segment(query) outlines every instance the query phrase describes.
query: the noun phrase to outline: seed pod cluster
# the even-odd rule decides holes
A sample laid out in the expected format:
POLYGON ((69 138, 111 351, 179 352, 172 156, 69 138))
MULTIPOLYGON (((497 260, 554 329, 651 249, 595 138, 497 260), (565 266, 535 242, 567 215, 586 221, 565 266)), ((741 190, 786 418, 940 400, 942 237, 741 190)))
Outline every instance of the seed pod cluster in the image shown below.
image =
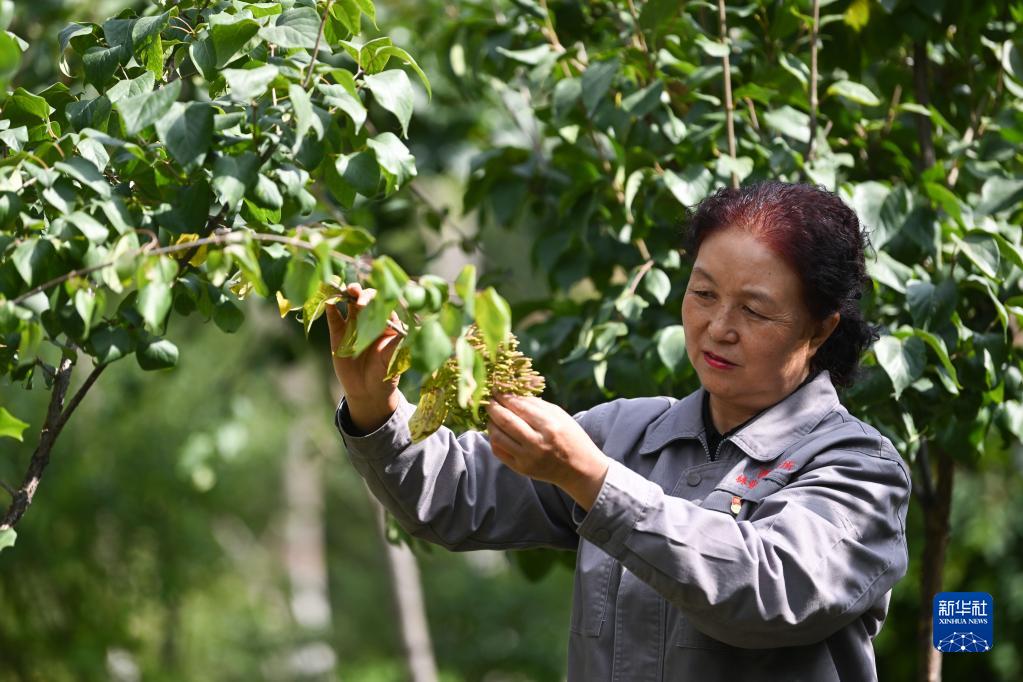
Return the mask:
POLYGON ((467 330, 466 340, 473 350, 474 366, 471 371, 460 371, 458 354, 448 360, 423 382, 418 406, 409 421, 413 441, 417 442, 431 435, 443 424, 462 430, 484 430, 489 422, 489 415, 484 408, 495 394, 540 395, 545 387, 544 378, 533 368, 531 359, 518 350, 518 339, 512 334, 500 345, 492 359, 484 340, 475 324, 467 330))

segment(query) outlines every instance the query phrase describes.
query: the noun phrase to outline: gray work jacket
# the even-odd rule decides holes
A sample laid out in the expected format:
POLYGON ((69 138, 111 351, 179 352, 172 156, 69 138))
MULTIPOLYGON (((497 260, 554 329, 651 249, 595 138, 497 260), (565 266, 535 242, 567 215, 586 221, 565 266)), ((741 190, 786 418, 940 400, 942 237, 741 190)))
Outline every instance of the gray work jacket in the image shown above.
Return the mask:
POLYGON ((860 681, 877 679, 872 642, 885 620, 892 586, 906 573, 908 556, 904 526, 910 492, 909 471, 889 440, 842 407, 826 370, 723 440, 715 456, 708 452, 701 413, 703 388, 681 400, 665 397, 614 400, 574 416, 597 445, 613 460, 592 509, 585 511, 557 486, 529 479, 506 467, 492 454, 486 434, 471 431, 460 436, 445 428, 414 445, 406 422, 415 407, 404 400, 389 421, 370 435, 354 436, 343 399, 334 417, 353 465, 401 525, 413 535, 455 551, 547 547, 577 550, 568 660, 568 682, 658 682, 676 680, 753 680, 860 681))

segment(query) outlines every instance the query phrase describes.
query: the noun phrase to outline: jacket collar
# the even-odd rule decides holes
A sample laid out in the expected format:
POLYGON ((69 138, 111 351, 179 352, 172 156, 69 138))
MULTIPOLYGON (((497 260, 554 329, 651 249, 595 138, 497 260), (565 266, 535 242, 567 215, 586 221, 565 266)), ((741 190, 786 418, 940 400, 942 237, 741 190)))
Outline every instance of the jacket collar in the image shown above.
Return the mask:
MULTIPOLYGON (((726 439, 732 442, 748 456, 759 461, 772 460, 816 427, 822 419, 840 404, 827 370, 823 370, 814 378, 760 414, 726 439)), ((682 439, 697 439, 704 431, 701 409, 705 389, 701 386, 698 390, 678 401, 648 427, 638 454, 644 455, 659 451, 672 442, 682 439)))

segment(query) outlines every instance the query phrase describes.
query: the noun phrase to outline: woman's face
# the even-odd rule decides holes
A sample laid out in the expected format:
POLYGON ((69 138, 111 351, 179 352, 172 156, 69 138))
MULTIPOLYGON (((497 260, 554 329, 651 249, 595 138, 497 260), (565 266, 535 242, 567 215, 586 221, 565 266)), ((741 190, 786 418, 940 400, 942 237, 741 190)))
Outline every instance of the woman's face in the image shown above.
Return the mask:
POLYGON ((735 425, 786 396, 807 377, 811 357, 838 323, 838 312, 821 323, 813 319, 803 303, 801 283, 795 271, 757 238, 745 230, 732 227, 717 230, 705 239, 699 250, 683 301, 682 314, 687 354, 705 389, 712 395, 712 407, 727 413, 735 425))

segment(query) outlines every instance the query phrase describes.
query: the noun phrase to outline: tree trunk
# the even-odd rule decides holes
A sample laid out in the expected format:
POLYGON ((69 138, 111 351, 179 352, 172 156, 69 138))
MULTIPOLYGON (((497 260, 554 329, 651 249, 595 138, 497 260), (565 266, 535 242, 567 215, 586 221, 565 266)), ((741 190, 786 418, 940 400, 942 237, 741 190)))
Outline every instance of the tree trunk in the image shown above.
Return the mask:
MULTIPOLYGON (((936 481, 933 487, 933 496, 923 505, 925 532, 921 569, 920 600, 918 623, 918 682, 939 682, 941 678, 941 654, 933 645, 933 602, 935 595, 942 590, 945 557, 948 541, 954 473, 954 462, 949 454, 935 447, 931 450, 936 457, 936 481)), ((929 476, 930 472, 926 467, 922 475, 929 476)))
POLYGON ((320 431, 310 415, 316 415, 312 398, 318 395, 319 379, 308 362, 291 366, 281 374, 279 383, 286 400, 293 405, 297 416, 289 429, 287 451, 282 463, 282 482, 284 490, 284 525, 282 558, 288 577, 291 613, 301 633, 286 658, 291 679, 336 680, 337 656, 329 641, 332 615, 328 586, 324 515, 323 462, 313 440, 320 431))
MULTIPOLYGON (((918 104, 927 108, 930 104, 929 91, 930 79, 928 61, 927 45, 926 41, 916 41, 913 46, 913 71, 914 89, 918 104)), ((921 170, 925 170, 935 165, 936 161, 936 156, 933 139, 933 127, 930 118, 917 114, 916 119, 916 126, 920 151, 919 165, 921 170)))
POLYGON ((407 546, 391 544, 387 539, 384 507, 369 493, 380 537, 384 544, 392 581, 395 602, 409 676, 410 682, 435 682, 438 678, 433 654, 418 568, 415 556, 407 546))

